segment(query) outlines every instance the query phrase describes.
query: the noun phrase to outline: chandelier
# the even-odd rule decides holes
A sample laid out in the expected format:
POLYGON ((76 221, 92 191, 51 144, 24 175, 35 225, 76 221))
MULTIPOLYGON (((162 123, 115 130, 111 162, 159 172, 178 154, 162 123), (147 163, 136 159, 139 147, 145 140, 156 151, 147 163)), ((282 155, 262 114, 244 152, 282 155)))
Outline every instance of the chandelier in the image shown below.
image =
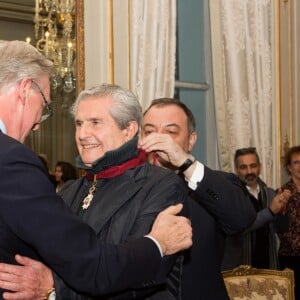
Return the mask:
POLYGON ((75 38, 75 0, 36 0, 35 5, 35 11, 34 24, 36 43, 36 48, 49 59, 54 62, 55 74, 51 79, 51 89, 57 91, 61 89, 67 93, 71 93, 75 88, 76 79, 74 74, 76 74, 75 65, 75 51, 76 47, 75 38))

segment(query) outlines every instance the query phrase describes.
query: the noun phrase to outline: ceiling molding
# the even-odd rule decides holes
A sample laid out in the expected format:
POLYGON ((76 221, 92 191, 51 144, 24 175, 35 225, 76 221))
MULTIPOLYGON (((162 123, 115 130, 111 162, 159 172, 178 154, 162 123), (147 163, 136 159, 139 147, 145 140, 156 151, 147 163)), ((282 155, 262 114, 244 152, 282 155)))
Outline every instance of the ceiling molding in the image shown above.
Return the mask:
POLYGON ((34 0, 15 0, 13 1, 0 1, 0 20, 7 21, 22 23, 26 23, 33 24, 34 12, 34 0))

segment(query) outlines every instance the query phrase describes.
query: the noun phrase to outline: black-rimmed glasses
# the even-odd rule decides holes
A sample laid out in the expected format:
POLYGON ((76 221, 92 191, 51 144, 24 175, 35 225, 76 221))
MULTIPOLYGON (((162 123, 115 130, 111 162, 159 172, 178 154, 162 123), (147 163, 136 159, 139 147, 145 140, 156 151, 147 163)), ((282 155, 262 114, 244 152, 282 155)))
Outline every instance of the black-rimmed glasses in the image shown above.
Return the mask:
POLYGON ((40 120, 40 123, 43 122, 50 117, 53 113, 52 109, 49 102, 46 98, 43 92, 38 84, 33 80, 31 80, 34 85, 35 85, 42 97, 44 105, 44 109, 40 120))

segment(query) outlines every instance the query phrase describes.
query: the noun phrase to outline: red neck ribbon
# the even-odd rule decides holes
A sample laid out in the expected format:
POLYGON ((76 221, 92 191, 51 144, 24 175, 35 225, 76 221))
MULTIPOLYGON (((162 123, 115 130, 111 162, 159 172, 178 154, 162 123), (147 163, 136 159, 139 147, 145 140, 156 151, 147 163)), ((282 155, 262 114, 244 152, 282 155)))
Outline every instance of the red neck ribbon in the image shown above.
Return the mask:
POLYGON ((107 178, 111 178, 124 173, 127 170, 135 167, 142 164, 147 161, 146 160, 147 156, 145 151, 141 150, 139 150, 139 152, 138 156, 123 163, 119 165, 109 167, 106 169, 94 174, 88 173, 84 176, 90 181, 94 181, 100 179, 107 178))

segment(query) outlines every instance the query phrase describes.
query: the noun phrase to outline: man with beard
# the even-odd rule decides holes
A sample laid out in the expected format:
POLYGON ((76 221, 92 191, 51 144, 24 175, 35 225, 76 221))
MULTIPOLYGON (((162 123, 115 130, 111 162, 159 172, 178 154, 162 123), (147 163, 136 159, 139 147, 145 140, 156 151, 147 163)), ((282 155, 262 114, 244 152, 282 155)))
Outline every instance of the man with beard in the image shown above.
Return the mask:
POLYGON ((234 158, 235 168, 235 173, 237 174, 249 197, 253 206, 257 212, 257 218, 251 227, 241 235, 227 237, 224 257, 222 267, 223 270, 231 269, 242 264, 247 264, 257 268, 268 268, 279 269, 277 252, 278 248, 278 241, 276 232, 285 230, 285 226, 288 222, 288 217, 283 212, 287 201, 291 193, 287 190, 278 190, 277 193, 273 189, 268 187, 260 178, 261 166, 260 160, 257 152, 254 147, 249 147, 236 150, 234 158))

